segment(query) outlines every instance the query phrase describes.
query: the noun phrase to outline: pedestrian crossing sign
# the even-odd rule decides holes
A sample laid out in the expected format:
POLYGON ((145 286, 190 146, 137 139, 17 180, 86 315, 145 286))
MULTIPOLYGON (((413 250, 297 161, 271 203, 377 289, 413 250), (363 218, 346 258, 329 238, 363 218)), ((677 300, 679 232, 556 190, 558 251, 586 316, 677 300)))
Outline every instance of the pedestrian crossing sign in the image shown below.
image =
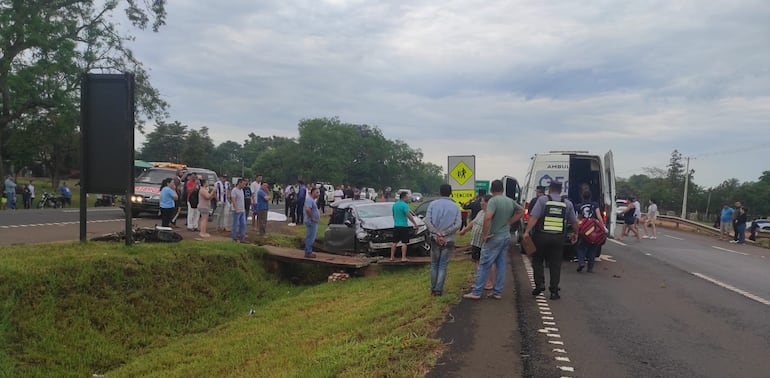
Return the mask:
POLYGON ((450 171, 450 175, 458 184, 463 185, 470 179, 473 177, 473 172, 471 168, 466 164, 462 161, 458 161, 460 162, 450 171))

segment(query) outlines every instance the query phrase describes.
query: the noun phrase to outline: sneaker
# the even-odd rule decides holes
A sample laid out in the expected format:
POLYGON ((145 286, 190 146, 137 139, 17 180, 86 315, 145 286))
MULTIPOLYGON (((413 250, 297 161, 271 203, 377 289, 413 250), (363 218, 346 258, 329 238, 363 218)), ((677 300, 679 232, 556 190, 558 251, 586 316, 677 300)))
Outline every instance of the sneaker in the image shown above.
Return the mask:
POLYGON ((647 235, 642 236, 643 239, 647 239, 651 238, 647 235))
POLYGON ((655 236, 651 236, 650 239, 657 239, 657 237, 655 236))
POLYGON ((289 223, 288 226, 293 227, 297 225, 294 223, 289 223))
POLYGON ((583 265, 579 265, 577 268, 577 272, 582 272, 582 270, 583 270, 585 266, 583 265))
POLYGON ((729 243, 733 243, 734 244, 739 242, 735 240, 734 240, 730 240, 729 243))
POLYGON ((536 296, 544 292, 545 290, 542 288, 535 288, 534 290, 533 288, 532 295, 535 296, 536 296))
POLYGON ((481 298, 481 296, 480 295, 470 292, 465 294, 462 297, 466 299, 470 299, 477 300, 481 298))
POLYGON ((551 292, 550 297, 551 300, 556 300, 560 299, 560 294, 559 296, 558 292, 551 292))
POLYGON ((501 295, 499 294, 497 294, 491 293, 487 295, 487 299, 488 298, 499 300, 502 299, 501 295))

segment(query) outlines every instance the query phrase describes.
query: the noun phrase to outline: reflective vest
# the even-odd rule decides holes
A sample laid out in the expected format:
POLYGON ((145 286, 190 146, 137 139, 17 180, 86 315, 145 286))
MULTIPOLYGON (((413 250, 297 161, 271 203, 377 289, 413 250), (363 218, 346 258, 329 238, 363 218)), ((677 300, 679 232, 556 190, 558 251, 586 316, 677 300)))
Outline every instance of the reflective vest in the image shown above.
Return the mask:
POLYGON ((554 234, 564 234, 566 227, 566 215, 567 209, 566 204, 563 199, 560 201, 554 201, 549 196, 544 208, 543 216, 540 221, 540 231, 545 233, 554 234))

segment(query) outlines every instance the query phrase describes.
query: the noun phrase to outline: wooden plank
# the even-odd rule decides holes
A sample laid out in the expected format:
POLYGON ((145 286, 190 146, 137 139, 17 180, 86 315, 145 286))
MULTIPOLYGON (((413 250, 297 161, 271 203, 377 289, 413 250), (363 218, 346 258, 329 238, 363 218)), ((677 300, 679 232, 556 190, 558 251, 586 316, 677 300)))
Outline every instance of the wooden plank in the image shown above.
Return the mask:
POLYGON ((298 262, 328 265, 339 267, 359 269, 370 265, 369 259, 363 258, 356 256, 348 256, 331 254, 319 252, 314 252, 317 258, 305 258, 303 250, 287 248, 266 245, 261 247, 266 249, 269 256, 278 260, 290 262, 298 262))

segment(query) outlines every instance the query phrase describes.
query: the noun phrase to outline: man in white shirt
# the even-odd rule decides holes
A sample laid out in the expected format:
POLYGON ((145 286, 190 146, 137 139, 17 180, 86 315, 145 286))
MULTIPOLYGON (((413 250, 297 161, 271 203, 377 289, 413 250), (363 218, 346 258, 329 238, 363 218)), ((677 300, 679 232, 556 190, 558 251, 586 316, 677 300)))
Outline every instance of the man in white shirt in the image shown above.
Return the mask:
POLYGON ((28 186, 30 197, 30 206, 32 207, 34 203, 35 197, 35 186, 33 185, 33 181, 30 180, 28 186))
POLYGON ((257 175, 254 181, 250 183, 249 187, 250 187, 252 195, 253 194, 255 194, 261 188, 262 184, 262 177, 261 175, 257 175))

